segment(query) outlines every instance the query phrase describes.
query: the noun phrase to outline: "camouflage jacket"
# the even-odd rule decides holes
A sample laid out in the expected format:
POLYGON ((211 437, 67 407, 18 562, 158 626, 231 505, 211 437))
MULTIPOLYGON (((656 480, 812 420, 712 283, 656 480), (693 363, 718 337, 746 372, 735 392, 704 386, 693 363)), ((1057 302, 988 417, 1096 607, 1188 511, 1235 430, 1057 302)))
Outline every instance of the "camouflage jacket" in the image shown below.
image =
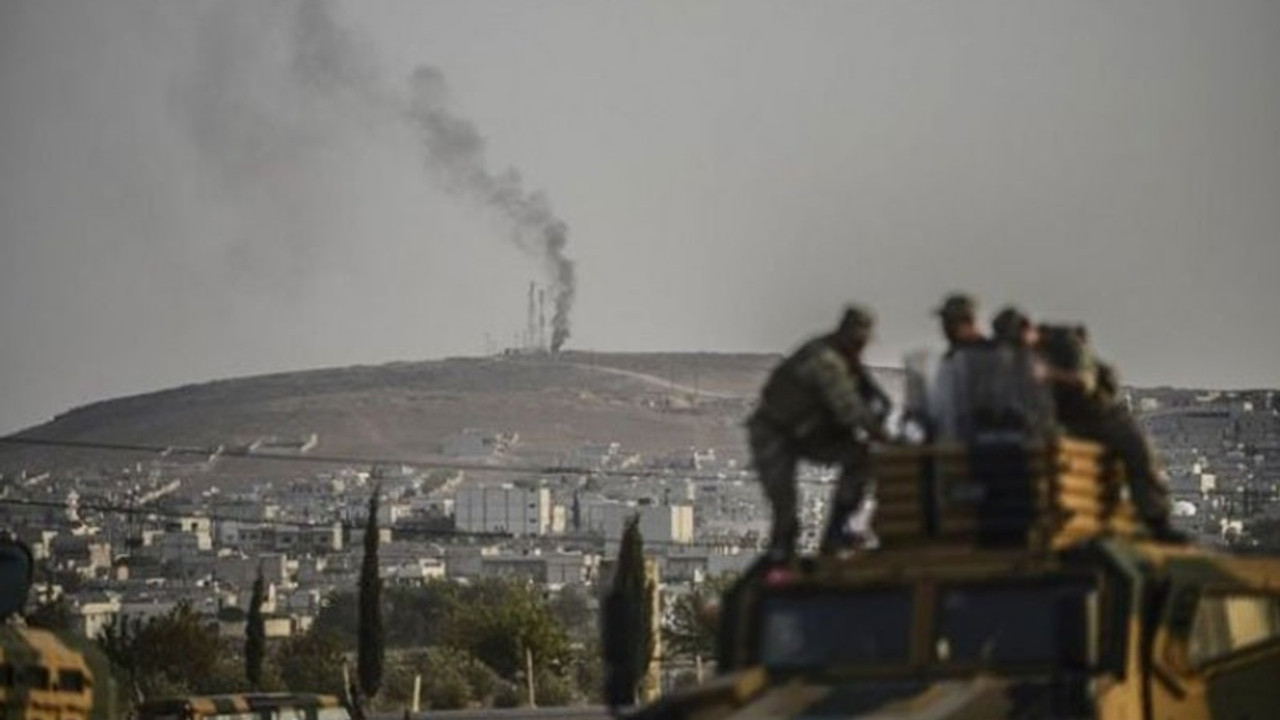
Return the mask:
POLYGON ((808 341, 774 370, 766 383, 756 415, 795 438, 807 438, 822 434, 852 433, 857 428, 873 435, 879 433, 887 408, 875 408, 873 404, 882 403, 881 394, 861 368, 852 368, 847 360, 833 345, 828 336, 808 341))

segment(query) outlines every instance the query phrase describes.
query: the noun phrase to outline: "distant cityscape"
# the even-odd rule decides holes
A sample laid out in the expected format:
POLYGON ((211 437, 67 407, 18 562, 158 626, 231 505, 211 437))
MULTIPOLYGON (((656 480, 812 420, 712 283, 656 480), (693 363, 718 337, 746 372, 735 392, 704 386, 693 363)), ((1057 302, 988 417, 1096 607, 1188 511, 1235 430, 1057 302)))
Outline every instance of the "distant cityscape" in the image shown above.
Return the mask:
MULTIPOLYGON (((331 593, 355 588, 369 495, 379 488, 380 573, 388 585, 415 586, 438 580, 469 582, 484 578, 525 578, 552 596, 572 586, 598 598, 627 519, 637 515, 647 551, 657 559, 664 596, 676 596, 713 577, 742 570, 754 559, 769 527, 768 509, 740 448, 694 448, 656 456, 630 451, 624 439, 580 446, 553 465, 573 472, 537 474, 503 471, 503 464, 520 464, 521 438, 508 430, 472 428, 454 434, 438 448, 441 457, 479 469, 461 470, 402 465, 327 467, 285 480, 264 480, 238 492, 220 490, 208 474, 210 463, 164 458, 93 472, 54 474, 35 468, 0 478, 0 527, 8 528, 33 549, 40 565, 35 601, 69 603, 78 630, 93 638, 111 623, 156 618, 185 602, 215 621, 224 637, 243 637, 251 587, 260 569, 266 581, 267 636, 281 638, 307 632, 331 593)), ((1274 541, 1255 530, 1280 521, 1280 394, 1269 391, 1205 392, 1170 389, 1130 389, 1126 396, 1166 462, 1177 526, 1209 544, 1254 548, 1274 541)), ((819 468, 804 468, 801 494, 807 543, 825 515, 831 477, 819 468)), ((249 449, 255 454, 304 455, 324 441, 310 434, 299 438, 262 438, 249 449)))

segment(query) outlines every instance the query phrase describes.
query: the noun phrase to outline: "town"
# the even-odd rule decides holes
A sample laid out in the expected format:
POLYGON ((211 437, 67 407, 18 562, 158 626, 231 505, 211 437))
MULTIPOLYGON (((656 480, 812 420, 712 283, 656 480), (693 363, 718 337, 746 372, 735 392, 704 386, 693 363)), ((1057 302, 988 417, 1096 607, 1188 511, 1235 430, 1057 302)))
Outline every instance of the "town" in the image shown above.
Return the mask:
MULTIPOLYGON (((255 482, 236 492, 219 488, 216 469, 236 457, 159 456, 144 462, 71 474, 31 468, 0 480, 0 521, 33 549, 39 564, 35 605, 59 613, 72 630, 92 639, 184 611, 196 614, 225 642, 243 642, 255 581, 261 578, 265 634, 272 643, 295 641, 334 624, 334 609, 357 587, 364 534, 374 527, 379 536, 379 576, 394 593, 493 583, 531 587, 548 607, 575 608, 561 617, 567 637, 581 653, 594 652, 595 620, 626 526, 634 521, 657 574, 664 626, 677 635, 697 622, 677 615, 682 600, 721 584, 753 562, 768 532, 769 516, 742 447, 709 447, 657 454, 629 450, 624 437, 587 444, 535 467, 523 456, 521 435, 505 429, 463 428, 435 447, 439 462, 348 466, 317 462, 309 473, 255 482), (377 494, 376 517, 369 518, 370 499, 377 494)), ((1126 400, 1146 427, 1166 464, 1178 527, 1206 544, 1244 548, 1280 549, 1280 395, 1270 391, 1207 392, 1160 388, 1126 390, 1126 400)), ((683 639, 661 653, 664 689, 702 676, 710 647, 683 639)), ((296 438, 265 437, 238 452, 260 459, 288 461, 292 471, 324 441, 311 434, 296 438)), ((809 547, 825 513, 832 478, 817 467, 802 472, 802 513, 809 547)), ((594 699, 590 678, 564 693, 563 702, 594 699)), ((482 691, 461 696, 483 703, 482 691)))

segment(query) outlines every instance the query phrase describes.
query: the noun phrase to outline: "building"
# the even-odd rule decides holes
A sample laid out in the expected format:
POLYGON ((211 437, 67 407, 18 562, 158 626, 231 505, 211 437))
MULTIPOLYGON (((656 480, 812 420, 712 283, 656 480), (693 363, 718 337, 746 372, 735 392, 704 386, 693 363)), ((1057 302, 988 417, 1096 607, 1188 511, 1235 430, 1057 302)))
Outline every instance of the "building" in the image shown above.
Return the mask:
POLYGON ((220 546, 260 552, 283 552, 293 554, 325 554, 342 551, 344 547, 343 530, 341 523, 246 523, 233 520, 218 523, 218 542, 220 546))
POLYGON ((559 588, 566 585, 585 584, 590 578, 598 557, 581 553, 554 552, 550 553, 503 553, 481 557, 481 577, 525 579, 543 587, 559 588))
POLYGON ((251 588, 260 572, 266 583, 273 585, 283 585, 288 579, 287 557, 281 554, 264 553, 251 556, 237 556, 219 557, 214 561, 213 576, 217 581, 239 589, 251 588))
POLYGON ((99 596, 81 598, 74 604, 74 611, 77 616, 76 629, 86 638, 98 638, 106 628, 114 623, 121 610, 121 604, 118 596, 104 594, 99 596))
POLYGON ((552 518, 552 504, 549 490, 545 487, 529 490, 506 484, 499 486, 472 486, 459 489, 455 497, 455 519, 458 530, 469 533, 506 533, 515 536, 538 536, 547 534, 551 530, 552 518))
POLYGON ((111 544, 93 536, 80 536, 60 534, 51 540, 49 547, 50 558, 58 569, 73 571, 86 578, 105 577, 109 574, 113 558, 111 544))
POLYGON ((484 559, 501 554, 497 546, 456 545, 446 548, 445 553, 446 572, 449 579, 474 579, 482 576, 484 559))
POLYGON ((694 520, 693 507, 689 505, 634 505, 608 500, 583 502, 583 523, 587 529, 602 534, 608 543, 615 544, 619 541, 626 524, 632 516, 639 515, 639 529, 646 544, 658 546, 691 543, 694 538, 694 520))
POLYGON ((380 573, 385 582, 394 585, 404 587, 419 587, 435 580, 444 580, 446 576, 446 567, 444 561, 437 558, 424 557, 409 561, 403 561, 388 565, 380 565, 380 573))

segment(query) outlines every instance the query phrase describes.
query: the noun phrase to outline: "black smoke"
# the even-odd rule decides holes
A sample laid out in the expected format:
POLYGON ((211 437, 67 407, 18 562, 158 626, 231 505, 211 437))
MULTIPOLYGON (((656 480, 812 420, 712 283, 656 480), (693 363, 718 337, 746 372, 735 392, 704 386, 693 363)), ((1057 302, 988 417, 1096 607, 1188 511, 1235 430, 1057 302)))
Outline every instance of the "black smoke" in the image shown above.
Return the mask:
POLYGON ((543 194, 525 190, 520 174, 514 168, 495 175, 487 169, 484 155, 485 141, 472 123, 453 113, 448 106, 448 89, 442 73, 434 67, 420 66, 412 73, 410 115, 419 133, 423 148, 425 166, 439 174, 450 191, 468 196, 500 211, 512 224, 514 244, 544 261, 551 284, 553 307, 551 350, 557 352, 569 337, 569 314, 574 300, 575 286, 574 263, 564 254, 568 236, 568 226, 557 217, 543 194))
MULTIPOLYGON (((176 95, 195 147, 227 187, 249 196, 269 223, 260 234, 286 240, 293 258, 308 251, 307 240, 320 234, 305 226, 297 213, 271 207, 281 190, 258 192, 285 168, 302 166, 305 159, 319 153, 335 134, 332 124, 341 123, 343 132, 388 122, 406 127, 417 141, 423 167, 448 191, 474 200, 497 211, 511 226, 511 242, 543 265, 553 300, 551 350, 558 351, 568 338, 575 287, 574 263, 565 255, 569 229, 541 193, 526 190, 519 172, 512 168, 496 173, 487 168, 484 139, 474 125, 449 107, 447 83, 439 69, 422 65, 411 73, 406 84, 388 83, 364 40, 340 22, 328 0, 300 0, 293 6, 271 5, 246 13, 239 5, 215 5, 202 22, 198 52, 202 62, 176 95), (281 72, 262 72, 275 59, 281 42, 287 48, 281 72)), ((245 242, 245 253, 260 261, 263 248, 245 242)), ((289 179, 297 185, 309 182, 306 171, 295 172, 289 179)))

